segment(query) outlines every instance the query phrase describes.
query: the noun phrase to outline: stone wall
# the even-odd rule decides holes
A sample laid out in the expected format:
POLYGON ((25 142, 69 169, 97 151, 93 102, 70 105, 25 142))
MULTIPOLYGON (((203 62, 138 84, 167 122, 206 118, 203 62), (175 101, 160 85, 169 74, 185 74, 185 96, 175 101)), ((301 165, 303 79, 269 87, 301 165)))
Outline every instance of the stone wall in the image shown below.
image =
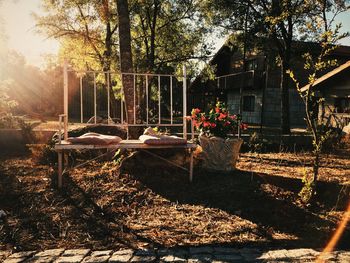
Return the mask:
MULTIPOLYGON (((281 107, 281 100, 280 89, 276 88, 267 88, 265 91, 264 107, 263 120, 263 124, 267 126, 276 126, 276 127, 280 125, 281 107)), ((305 127, 304 115, 304 105, 296 90, 290 89, 289 93, 290 101, 290 119, 292 127, 305 127)), ((243 111, 242 115, 243 121, 253 124, 261 124, 262 96, 262 89, 250 89, 243 91, 243 96, 250 95, 255 96, 255 112, 247 112, 243 111)), ((240 99, 239 90, 233 90, 228 92, 227 99, 227 105, 230 112, 235 114, 239 112, 239 101, 240 99)))
MULTIPOLYGON (((262 96, 262 90, 254 90, 250 89, 248 90, 244 90, 242 96, 255 96, 255 103, 254 112, 250 112, 244 111, 242 113, 242 117, 243 121, 248 123, 255 124, 260 124, 261 118, 262 96)), ((229 112, 233 114, 238 114, 239 112, 240 97, 239 90, 233 90, 228 92, 227 99, 227 104, 229 112)))
MULTIPOLYGON (((265 91, 264 112, 263 119, 264 125, 271 126, 280 126, 281 110, 281 94, 280 89, 276 88, 267 88, 265 91)), ((304 127, 305 125, 304 116, 305 118, 305 107, 297 91, 293 89, 289 89, 289 95, 290 123, 292 127, 300 127, 300 126, 304 127)))

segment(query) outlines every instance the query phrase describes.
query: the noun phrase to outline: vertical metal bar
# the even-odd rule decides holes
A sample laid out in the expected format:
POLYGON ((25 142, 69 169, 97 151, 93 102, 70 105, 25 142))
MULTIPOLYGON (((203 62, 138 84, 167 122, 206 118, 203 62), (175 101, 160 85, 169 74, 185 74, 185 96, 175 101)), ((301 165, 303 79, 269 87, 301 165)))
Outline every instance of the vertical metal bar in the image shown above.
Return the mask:
POLYGON ((134 79, 133 94, 133 98, 134 102, 133 106, 134 116, 134 124, 136 124, 136 74, 134 74, 134 79))
POLYGON ((82 77, 80 77, 80 103, 81 119, 81 123, 83 123, 83 88, 82 77))
POLYGON ((183 136, 187 141, 187 123, 186 119, 187 109, 187 80, 186 67, 187 66, 183 65, 183 136))
MULTIPOLYGON (((120 96, 121 100, 120 103, 121 119, 121 123, 122 125, 124 123, 124 119, 123 106, 124 90, 123 87, 123 81, 122 82, 122 86, 120 92, 120 96)), ((124 75, 123 77, 123 72, 121 76, 122 78, 123 79, 124 75)))
POLYGON ((58 139, 58 143, 61 144, 62 137, 61 139, 62 133, 62 115, 59 115, 59 126, 58 135, 59 135, 58 139))
POLYGON ((225 77, 225 91, 227 87, 227 77, 225 77))
POLYGON ((63 78, 64 86, 64 116, 65 114, 64 123, 64 139, 66 140, 68 137, 68 110, 69 112, 68 105, 68 63, 66 59, 64 62, 64 80, 63 78))
POLYGON ((158 75, 158 114, 159 120, 158 118, 158 123, 161 124, 161 98, 160 83, 160 75, 158 75))
POLYGON ((94 73, 94 122, 96 125, 97 121, 97 94, 96 79, 96 73, 94 73))
POLYGON ((109 71, 105 74, 107 74, 107 101, 108 99, 107 104, 107 124, 111 123, 110 122, 110 73, 109 71))
POLYGON ((170 76, 170 109, 171 117, 170 115, 171 120, 171 124, 173 124, 173 78, 174 77, 170 76))
POLYGON ((146 75, 146 125, 148 125, 149 117, 148 115, 149 113, 148 96, 148 75, 146 75))

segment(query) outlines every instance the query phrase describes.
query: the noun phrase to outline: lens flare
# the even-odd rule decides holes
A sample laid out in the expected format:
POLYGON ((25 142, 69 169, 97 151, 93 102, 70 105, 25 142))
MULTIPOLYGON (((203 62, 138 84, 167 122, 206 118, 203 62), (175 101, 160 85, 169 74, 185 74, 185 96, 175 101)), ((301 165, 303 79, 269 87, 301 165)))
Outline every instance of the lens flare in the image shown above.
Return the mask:
POLYGON ((337 228, 330 240, 325 247, 318 257, 315 262, 318 263, 325 262, 325 259, 323 259, 326 254, 333 251, 335 247, 343 233, 350 219, 350 200, 347 207, 347 209, 344 214, 342 219, 339 223, 337 228))

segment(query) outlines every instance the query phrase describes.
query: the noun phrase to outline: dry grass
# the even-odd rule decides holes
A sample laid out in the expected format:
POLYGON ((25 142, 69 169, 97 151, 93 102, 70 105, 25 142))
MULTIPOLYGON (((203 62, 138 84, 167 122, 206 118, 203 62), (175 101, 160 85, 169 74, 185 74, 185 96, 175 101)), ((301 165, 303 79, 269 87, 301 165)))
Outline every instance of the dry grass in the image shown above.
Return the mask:
MULTIPOLYGON (((53 167, 36 164, 28 157, 3 160, 0 165, 0 206, 8 215, 7 220, 0 222, 0 248, 39 249, 58 247, 90 247, 96 249, 157 246, 162 247, 213 244, 220 244, 238 246, 299 246, 322 247, 334 230, 349 196, 349 189, 345 186, 349 181, 349 172, 346 168, 350 163, 349 155, 333 155, 323 156, 320 190, 317 208, 305 208, 298 201, 298 192, 301 186, 302 167, 310 165, 310 155, 306 153, 302 154, 280 153, 276 154, 242 154, 237 171, 231 174, 210 174, 196 169, 194 184, 188 184, 186 175, 173 168, 154 162, 148 157, 142 156, 126 161, 122 170, 112 163, 92 163, 88 166, 74 170, 65 180, 65 189, 59 192, 55 188, 53 167)), ((341 241, 340 246, 349 248, 350 238, 347 233, 341 241)))

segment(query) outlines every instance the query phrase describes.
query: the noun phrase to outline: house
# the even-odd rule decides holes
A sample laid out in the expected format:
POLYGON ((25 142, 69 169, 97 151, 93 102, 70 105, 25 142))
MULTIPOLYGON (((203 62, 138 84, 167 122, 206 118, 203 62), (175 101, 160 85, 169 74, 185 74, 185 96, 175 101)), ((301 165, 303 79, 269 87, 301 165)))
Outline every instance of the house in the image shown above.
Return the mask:
MULTIPOLYGON (((324 102, 319 106, 324 108, 319 110, 319 113, 323 112, 325 116, 319 116, 325 119, 325 121, 329 121, 334 126, 338 127, 342 127, 350 123, 350 60, 345 63, 325 74, 314 82, 312 88, 316 90, 318 96, 324 98, 324 102)), ((307 85, 301 89, 304 93, 311 87, 307 85)))
MULTIPOLYGON (((203 71, 194 81, 190 87, 189 101, 190 107, 198 107, 205 110, 209 104, 219 100, 224 101, 227 105, 229 111, 233 113, 240 113, 245 122, 258 125, 272 127, 279 127, 281 119, 280 69, 276 61, 277 53, 271 46, 265 45, 265 47, 256 47, 247 48, 245 59, 243 53, 242 48, 237 44, 227 41, 214 56, 209 64, 216 69, 214 79, 207 79, 203 71)), ((304 65, 301 55, 307 52, 315 54, 320 50, 320 46, 316 43, 296 41, 293 44, 293 52, 292 56, 291 67, 300 81, 301 87, 307 83, 307 73, 304 69, 304 65)), ((290 121, 291 127, 305 127, 305 107, 297 91, 293 82, 291 81, 289 87, 289 103, 290 121)), ((340 64, 350 60, 350 47, 346 46, 340 46, 332 53, 332 58, 336 58, 340 64)), ((333 90, 340 92, 338 88, 333 90)), ((332 82, 333 86, 337 82, 332 82)), ((350 82, 350 74, 348 78, 350 82)), ((340 101, 338 103, 344 103, 340 101)))

